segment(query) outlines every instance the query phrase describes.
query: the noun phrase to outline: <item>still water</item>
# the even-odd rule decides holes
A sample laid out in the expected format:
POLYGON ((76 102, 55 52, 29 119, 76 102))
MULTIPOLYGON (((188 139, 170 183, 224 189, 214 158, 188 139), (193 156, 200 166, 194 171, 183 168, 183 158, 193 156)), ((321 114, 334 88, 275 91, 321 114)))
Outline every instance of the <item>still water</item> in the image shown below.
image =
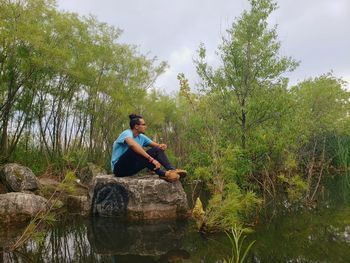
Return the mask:
MULTIPOLYGON (((108 218, 100 218, 84 219, 71 217, 62 220, 50 229, 45 239, 44 245, 39 247, 35 241, 30 241, 16 253, 2 252, 0 262, 146 262, 219 262, 230 253, 229 243, 226 236, 222 234, 204 236, 196 232, 194 224, 186 222, 155 222, 147 224, 127 224, 108 218)), ((270 221, 255 227, 255 232, 249 235, 249 240, 257 240, 248 258, 247 262, 350 262, 350 206, 343 206, 336 209, 330 208, 319 211, 293 213, 277 216, 270 221)), ((5 236, 9 239, 16 237, 16 233, 1 231, 2 246, 6 242, 5 236)))
MULTIPOLYGON (((128 262, 132 263, 165 262, 222 262, 222 259, 230 255, 230 244, 225 234, 202 235, 197 232, 192 222, 155 222, 144 224, 134 224, 117 221, 111 218, 92 218, 86 219, 70 216, 60 219, 46 234, 43 245, 39 247, 36 241, 29 241, 15 253, 0 251, 0 262, 108 262, 115 263, 128 262)), ((254 232, 248 236, 247 241, 256 240, 247 260, 249 262, 350 262, 350 203, 341 199, 319 205, 320 208, 311 210, 303 209, 292 212, 285 209, 284 212, 271 217, 271 210, 267 213, 269 217, 261 217, 260 223, 254 228, 254 232)), ((0 229, 0 250, 19 235, 22 229, 14 229, 10 230, 0 229)))

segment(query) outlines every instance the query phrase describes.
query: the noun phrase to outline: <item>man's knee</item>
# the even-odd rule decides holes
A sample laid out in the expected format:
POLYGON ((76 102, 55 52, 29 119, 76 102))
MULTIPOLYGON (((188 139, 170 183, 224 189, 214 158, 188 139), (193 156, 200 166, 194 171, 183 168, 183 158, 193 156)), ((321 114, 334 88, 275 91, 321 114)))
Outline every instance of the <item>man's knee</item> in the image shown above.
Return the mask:
POLYGON ((150 149, 146 151, 146 152, 152 156, 153 157, 157 155, 161 152, 163 152, 163 150, 161 150, 161 149, 157 147, 154 147, 150 149))

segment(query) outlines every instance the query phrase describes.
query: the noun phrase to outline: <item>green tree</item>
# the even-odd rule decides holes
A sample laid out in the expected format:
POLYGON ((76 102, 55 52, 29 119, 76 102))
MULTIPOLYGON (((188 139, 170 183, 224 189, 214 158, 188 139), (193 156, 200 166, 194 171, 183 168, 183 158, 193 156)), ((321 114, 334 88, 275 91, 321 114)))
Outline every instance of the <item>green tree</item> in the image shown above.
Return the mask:
POLYGON ((16 145, 31 117, 31 108, 33 107, 38 84, 41 80, 43 74, 42 70, 43 60, 42 53, 45 48, 45 35, 48 27, 43 22, 51 13, 54 8, 52 2, 40 1, 29 1, 25 4, 20 1, 10 1, 0 0, 0 25, 1 29, 0 34, 0 103, 0 144, 1 148, 0 161, 6 161, 14 150, 16 145), (14 125, 11 125, 11 119, 15 119, 14 125), (9 135, 11 129, 12 136, 9 135))
POLYGON ((269 16, 276 8, 276 3, 270 0, 250 0, 251 8, 249 11, 244 11, 242 15, 234 22, 231 28, 227 30, 228 36, 224 37, 218 52, 221 58, 222 66, 214 69, 206 64, 205 59, 205 49, 203 45, 199 48, 199 58, 197 61, 197 71, 203 80, 203 84, 208 92, 218 92, 224 101, 223 105, 227 105, 224 117, 230 122, 239 126, 241 146, 245 150, 247 143, 248 135, 252 129, 257 127, 266 121, 276 116, 276 111, 272 110, 274 102, 274 91, 286 86, 287 79, 283 77, 283 73, 294 70, 298 63, 290 57, 284 57, 279 54, 280 44, 277 38, 276 26, 269 29, 267 20, 269 16))

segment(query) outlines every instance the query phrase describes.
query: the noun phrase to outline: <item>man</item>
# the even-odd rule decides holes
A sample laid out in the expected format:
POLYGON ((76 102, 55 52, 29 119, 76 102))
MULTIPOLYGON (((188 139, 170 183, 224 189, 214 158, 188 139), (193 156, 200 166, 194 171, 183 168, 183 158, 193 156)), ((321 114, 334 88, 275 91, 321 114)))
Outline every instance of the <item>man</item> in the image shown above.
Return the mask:
POLYGON ((153 170, 161 178, 167 181, 172 182, 178 181, 180 177, 184 177, 188 173, 184 170, 178 169, 171 165, 164 151, 168 148, 166 144, 159 144, 153 141, 144 134, 146 129, 146 124, 142 116, 134 114, 129 115, 130 121, 130 128, 122 132, 113 144, 112 157, 111 162, 113 174, 120 177, 130 176, 147 167, 148 169, 153 170), (152 147, 146 151, 142 147, 152 147), (165 169, 165 171, 161 169, 162 165, 165 169))

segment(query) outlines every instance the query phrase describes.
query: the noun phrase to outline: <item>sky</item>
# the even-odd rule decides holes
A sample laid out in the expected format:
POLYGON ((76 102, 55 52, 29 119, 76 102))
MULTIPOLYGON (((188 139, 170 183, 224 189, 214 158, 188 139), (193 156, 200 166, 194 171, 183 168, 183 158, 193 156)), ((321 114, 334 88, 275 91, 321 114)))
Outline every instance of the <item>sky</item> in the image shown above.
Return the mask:
MULTIPOLYGON (((210 65, 217 66, 221 64, 216 52, 218 47, 225 32, 244 9, 249 9, 249 4, 247 0, 127 0, 57 0, 58 8, 65 11, 73 12, 83 15, 94 15, 99 21, 104 22, 122 29, 123 33, 120 38, 120 43, 136 45, 140 53, 144 54, 151 58, 156 56, 159 61, 166 61, 169 67, 165 73, 159 77, 155 84, 157 89, 170 93, 178 91, 179 87, 177 73, 183 73, 188 78, 191 88, 195 89, 200 80, 196 73, 193 61, 197 55, 196 51, 201 43, 205 45, 207 52, 207 60, 210 65)), ((278 38, 281 43, 280 55, 289 56, 301 62, 299 66, 295 71, 285 74, 290 80, 290 85, 295 85, 300 81, 332 71, 335 76, 350 82, 350 0, 277 0, 279 8, 270 16, 269 21, 270 26, 277 25, 278 38)), ((350 88, 349 83, 346 88, 350 88)))

